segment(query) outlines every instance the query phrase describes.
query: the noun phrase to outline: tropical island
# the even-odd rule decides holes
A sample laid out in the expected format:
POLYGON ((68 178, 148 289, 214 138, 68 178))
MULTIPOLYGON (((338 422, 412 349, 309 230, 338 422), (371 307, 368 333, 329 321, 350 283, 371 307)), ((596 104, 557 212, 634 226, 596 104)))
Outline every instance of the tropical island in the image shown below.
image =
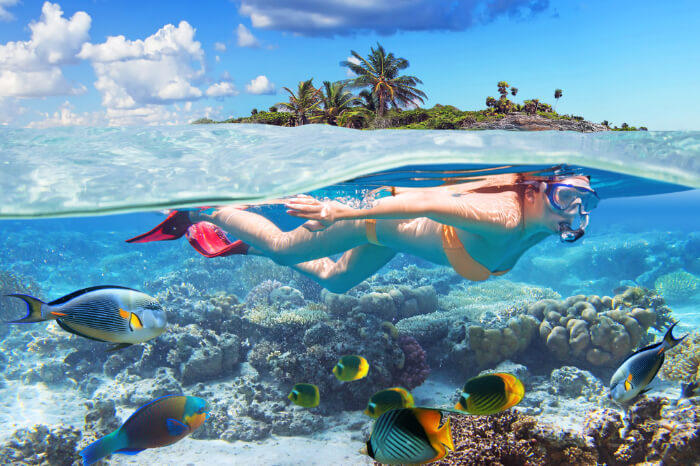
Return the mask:
MULTIPOLYGON (((335 82, 323 81, 321 88, 314 87, 313 78, 298 83, 297 89, 283 88, 289 95, 288 101, 279 103, 266 110, 252 109, 250 116, 234 118, 218 121, 207 118, 196 119, 192 124, 238 123, 264 124, 290 127, 311 124, 325 124, 357 129, 439 129, 485 130, 490 129, 535 131, 546 130, 563 130, 584 132, 648 130, 644 126, 637 128, 624 123, 619 127, 611 125, 606 119, 600 123, 594 123, 586 120, 581 116, 556 113, 556 107, 534 98, 518 103, 508 97, 516 98, 520 90, 505 81, 497 82, 498 98, 488 96, 485 101, 486 108, 477 110, 461 110, 455 106, 437 104, 431 108, 420 108, 428 96, 416 86, 423 83, 418 77, 400 74, 409 66, 408 60, 387 52, 382 45, 377 44, 366 58, 351 50, 352 57, 340 63, 354 73, 355 77, 335 82), (352 91, 360 89, 356 96, 352 91)), ((557 103, 563 95, 562 89, 555 89, 553 96, 557 103)))

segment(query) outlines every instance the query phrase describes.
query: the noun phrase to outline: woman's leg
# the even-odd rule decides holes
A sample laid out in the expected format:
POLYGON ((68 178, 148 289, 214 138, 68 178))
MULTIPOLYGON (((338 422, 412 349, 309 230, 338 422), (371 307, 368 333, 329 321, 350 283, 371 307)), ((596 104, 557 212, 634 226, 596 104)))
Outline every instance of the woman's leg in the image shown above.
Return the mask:
POLYGON ((232 206, 217 209, 212 215, 196 213, 190 214, 192 222, 208 221, 217 225, 225 230, 235 237, 255 248, 256 252, 266 256, 281 264, 290 266, 339 253, 367 243, 365 226, 364 221, 339 221, 322 231, 311 232, 302 226, 288 232, 283 232, 273 223, 261 215, 232 206))
POLYGON ((368 243, 354 248, 344 253, 338 261, 334 261, 327 257, 293 265, 291 267, 312 279, 328 290, 337 293, 342 293, 348 290, 376 272, 390 260, 397 253, 389 248, 368 243))

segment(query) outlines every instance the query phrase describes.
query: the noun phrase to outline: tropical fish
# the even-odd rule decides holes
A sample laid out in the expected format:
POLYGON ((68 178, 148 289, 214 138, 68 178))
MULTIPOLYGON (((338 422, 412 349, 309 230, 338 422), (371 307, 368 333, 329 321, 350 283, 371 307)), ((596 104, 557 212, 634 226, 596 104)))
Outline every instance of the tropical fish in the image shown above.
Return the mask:
POLYGON ((114 349, 118 349, 155 338, 165 330, 166 316, 164 310, 155 298, 133 289, 116 286, 97 286, 80 290, 48 303, 31 296, 20 294, 11 294, 6 296, 19 298, 27 304, 27 315, 23 318, 8 323, 30 323, 55 320, 61 328, 68 332, 90 339, 99 341, 117 343, 114 349))
POLYGON ((442 414, 440 410, 428 408, 401 408, 387 411, 375 421, 369 439, 366 443, 366 451, 363 452, 380 463, 389 464, 422 464, 443 458, 447 453, 447 449, 454 450, 450 427, 449 418, 441 428, 442 414))
POLYGON ((334 367, 332 371, 338 380, 345 381, 351 381, 358 380, 365 377, 367 374, 369 369, 369 365, 366 359, 361 356, 355 355, 347 355, 340 358, 339 362, 334 367))
POLYGON ((288 397, 293 403, 306 408, 312 408, 318 406, 320 401, 319 389, 316 385, 304 383, 299 383, 294 385, 288 397))
POLYGON ((392 409, 396 409, 412 407, 414 406, 414 401, 412 395, 406 389, 398 387, 393 387, 375 393, 369 400, 367 407, 364 412, 367 415, 374 418, 377 418, 384 413, 392 409))
POLYGON ((667 331, 662 341, 658 342, 639 350, 626 358, 612 376, 610 383, 610 396, 615 402, 623 404, 648 391, 647 386, 655 377, 663 363, 665 358, 665 352, 675 346, 684 339, 687 335, 677 339, 673 337, 672 330, 678 323, 674 323, 667 331))
POLYGON ((208 414, 208 405, 204 399, 191 396, 167 395, 152 401, 135 411, 124 423, 120 428, 89 445, 79 453, 82 457, 84 464, 88 465, 92 464, 108 455, 116 453, 134 455, 148 448, 156 448, 170 445, 180 440, 193 432, 202 425, 208 414))
POLYGON ((488 415, 500 412, 518 404, 524 396, 524 387, 521 381, 511 374, 503 373, 495 373, 476 377, 468 380, 465 384, 455 409, 474 415, 488 415))

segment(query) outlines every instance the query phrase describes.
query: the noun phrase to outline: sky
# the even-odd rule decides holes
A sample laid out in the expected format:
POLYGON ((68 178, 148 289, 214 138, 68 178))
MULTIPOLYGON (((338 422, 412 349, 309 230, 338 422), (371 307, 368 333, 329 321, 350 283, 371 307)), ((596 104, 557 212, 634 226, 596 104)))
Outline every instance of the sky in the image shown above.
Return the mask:
POLYGON ((699 130, 700 38, 700 3, 694 0, 656 1, 539 0, 226 0, 201 2, 108 0, 43 2, 27 0, 0 0, 0 125, 39 128, 76 125, 104 126, 182 124, 204 116, 216 119, 249 115, 252 108, 265 109, 289 97, 282 87, 296 88, 299 81, 314 78, 314 84, 350 78, 349 70, 339 65, 353 50, 364 56, 378 43, 411 63, 405 73, 421 78, 427 98, 424 105, 451 104, 465 110, 483 109, 487 96, 497 96, 496 83, 502 79, 519 88, 516 102, 533 97, 554 104, 553 89, 562 88, 563 96, 556 104, 557 112, 578 115, 592 121, 645 126, 652 130, 699 130))

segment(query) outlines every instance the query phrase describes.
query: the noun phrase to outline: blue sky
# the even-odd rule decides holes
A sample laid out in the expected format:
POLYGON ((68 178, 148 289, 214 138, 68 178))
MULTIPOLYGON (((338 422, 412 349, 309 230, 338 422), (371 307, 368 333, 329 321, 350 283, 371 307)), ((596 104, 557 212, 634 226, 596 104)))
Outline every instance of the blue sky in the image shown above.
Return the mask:
POLYGON ((204 114, 216 118, 248 115, 252 108, 264 109, 286 98, 282 86, 293 88, 301 80, 313 77, 315 83, 348 78, 347 71, 338 64, 355 50, 364 56, 377 41, 412 64, 406 72, 423 79, 427 106, 450 103, 464 109, 483 109, 486 96, 496 96, 496 82, 504 79, 520 89, 517 99, 536 98, 554 103, 553 90, 562 87, 564 95, 556 107, 559 112, 581 115, 590 120, 644 125, 657 130, 700 129, 700 101, 697 90, 700 73, 700 2, 685 0, 670 2, 647 1, 445 0, 254 0, 198 2, 172 1, 58 1, 0 0, 0 124, 23 126, 163 124, 187 122, 204 114))

